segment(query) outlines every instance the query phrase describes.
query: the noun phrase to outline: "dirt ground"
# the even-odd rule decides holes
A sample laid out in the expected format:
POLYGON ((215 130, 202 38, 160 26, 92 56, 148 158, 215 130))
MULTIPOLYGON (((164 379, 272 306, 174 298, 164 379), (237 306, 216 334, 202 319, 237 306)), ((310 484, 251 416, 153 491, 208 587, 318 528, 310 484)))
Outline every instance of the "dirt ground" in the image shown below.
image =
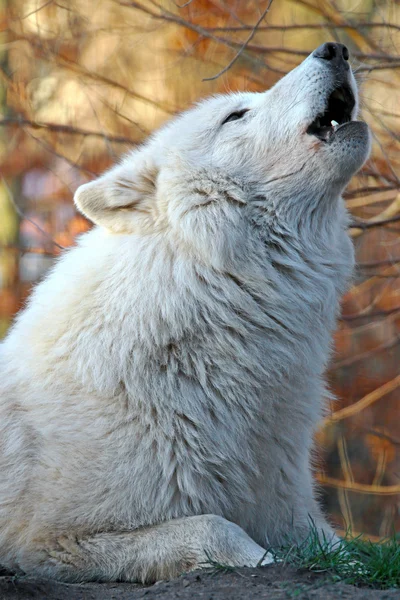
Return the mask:
POLYGON ((88 584, 64 584, 51 581, 40 581, 28 578, 17 578, 7 575, 0 576, 0 600, 40 600, 44 599, 57 600, 129 600, 143 599, 169 600, 173 599, 188 600, 241 600, 264 599, 273 600, 296 599, 328 600, 332 599, 383 600, 400 599, 400 590, 389 590, 381 591, 355 587, 341 583, 332 583, 323 575, 300 572, 291 568, 274 565, 258 569, 239 569, 235 572, 205 571, 197 571, 171 581, 163 581, 147 587, 136 584, 119 583, 107 584, 92 583, 88 584))

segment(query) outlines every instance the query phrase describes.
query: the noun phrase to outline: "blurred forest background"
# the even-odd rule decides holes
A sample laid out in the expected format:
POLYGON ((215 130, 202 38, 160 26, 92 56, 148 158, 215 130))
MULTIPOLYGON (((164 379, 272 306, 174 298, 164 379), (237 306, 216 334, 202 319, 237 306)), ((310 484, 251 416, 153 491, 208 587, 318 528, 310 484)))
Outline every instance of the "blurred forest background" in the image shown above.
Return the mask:
POLYGON ((370 124, 374 137, 373 156, 347 190, 346 200, 353 217, 351 232, 357 250, 358 270, 353 288, 343 300, 343 313, 335 340, 336 350, 329 378, 338 397, 317 436, 323 450, 315 461, 324 504, 338 526, 376 539, 400 530, 400 75, 400 3, 386 0, 256 0, 59 0, 0 0, 0 337, 5 334, 16 312, 23 306, 33 284, 42 277, 56 257, 91 225, 75 211, 71 197, 79 184, 93 178, 172 115, 203 96, 231 90, 265 90, 324 41, 336 40, 347 44, 362 93, 362 117, 370 124))

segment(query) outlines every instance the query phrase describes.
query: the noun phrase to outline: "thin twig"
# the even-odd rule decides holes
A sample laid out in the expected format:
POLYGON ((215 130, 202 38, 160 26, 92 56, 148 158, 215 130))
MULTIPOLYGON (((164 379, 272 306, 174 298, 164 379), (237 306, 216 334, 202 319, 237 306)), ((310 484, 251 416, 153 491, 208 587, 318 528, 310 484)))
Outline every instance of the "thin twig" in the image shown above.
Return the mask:
POLYGON ((8 197, 18 215, 19 215, 21 219, 26 220, 29 222, 41 233, 54 245, 63 251, 65 248, 54 240, 50 235, 50 234, 43 229, 34 221, 25 215, 23 211, 19 207, 15 201, 12 192, 4 178, 1 179, 7 191, 8 197))
POLYGON ((384 266, 388 266, 394 265, 400 263, 400 257, 394 257, 389 259, 376 261, 362 262, 358 262, 357 264, 357 268, 362 269, 366 269, 379 267, 384 266))
POLYGON ((324 424, 330 424, 353 416, 358 414, 363 410, 379 400, 386 395, 399 388, 400 384, 400 374, 398 376, 366 395, 361 399, 346 407, 335 412, 329 417, 324 420, 324 424))
POLYGON ((400 68, 400 61, 398 62, 392 62, 363 66, 358 67, 354 72, 355 73, 366 72, 371 72, 375 70, 381 70, 396 69, 400 68))
POLYGON ((17 252, 23 255, 28 254, 37 254, 42 255, 47 257, 56 258, 57 254, 54 252, 48 251, 41 247, 24 247, 20 245, 14 244, 0 244, 1 250, 7 250, 17 252))
MULTIPOLYGON (((374 318, 380 317, 384 317, 392 314, 400 312, 400 306, 391 309, 379 311, 361 313, 349 315, 341 315, 340 320, 345 322, 366 319, 372 320, 374 318)), ((389 277, 391 278, 398 277, 398 275, 393 275, 389 277)), ((376 275, 377 278, 381 277, 380 275, 376 275)))
POLYGON ((45 122, 38 122, 27 119, 23 117, 8 117, 0 120, 0 126, 21 125, 30 127, 34 129, 44 129, 52 132, 63 133, 74 135, 90 136, 105 139, 110 142, 135 145, 137 142, 130 138, 123 136, 107 135, 101 132, 91 131, 78 128, 67 125, 45 122))
MULTIPOLYGON (((97 83, 102 83, 108 86, 121 90, 131 97, 162 110, 168 114, 175 114, 175 109, 153 99, 140 94, 118 82, 103 75, 97 72, 95 73, 74 61, 64 56, 54 54, 51 58, 54 62, 60 66, 70 70, 84 77, 97 83)), ((23 40, 31 44, 32 44, 32 40, 27 36, 17 36, 13 34, 13 41, 19 41, 23 40)), ((36 45, 35 48, 38 53, 46 58, 48 58, 43 49, 36 45)))
POLYGON ((353 221, 349 226, 350 229, 361 229, 361 230, 384 226, 390 223, 396 222, 400 221, 400 215, 397 215, 390 218, 377 221, 353 221))
POLYGON ((322 485, 331 487, 344 489, 358 493, 362 493, 382 495, 395 495, 400 494, 400 485, 390 485, 386 486, 355 483, 357 482, 352 483, 343 481, 342 480, 326 476, 319 472, 316 476, 317 481, 322 485))
MULTIPOLYGON (((321 29, 329 28, 330 29, 347 29, 370 28, 379 28, 392 29, 400 32, 400 25, 389 23, 375 23, 362 21, 352 24, 334 24, 329 22, 308 24, 289 24, 260 26, 257 31, 281 31, 298 30, 321 29)), ((214 27, 208 27, 207 31, 235 32, 239 32, 251 30, 253 26, 247 26, 245 25, 241 27, 228 26, 214 27)))
POLYGON ((95 178, 98 174, 80 165, 54 149, 54 148, 42 139, 38 138, 28 131, 25 131, 34 141, 48 152, 67 162, 72 167, 86 173, 95 178))
POLYGON ((367 360, 380 353, 391 349, 395 347, 399 344, 400 340, 400 335, 387 342, 367 351, 359 353, 355 355, 349 356, 340 360, 336 360, 332 365, 335 370, 343 368, 347 368, 359 362, 367 360))
POLYGON ((267 7, 265 9, 260 16, 247 39, 233 58, 220 72, 213 76, 203 79, 203 81, 211 81, 216 79, 229 70, 237 60, 246 48, 251 40, 252 40, 260 24, 264 19, 269 11, 272 4, 273 0, 269 0, 267 7))
MULTIPOLYGON (((166 10, 153 1, 152 4, 157 7, 160 11, 158 14, 147 7, 134 0, 119 0, 119 5, 129 7, 140 11, 148 15, 157 20, 171 22, 191 31, 192 31, 205 38, 210 39, 229 48, 236 50, 239 45, 239 43, 214 34, 207 29, 182 18, 166 10)), ((247 54, 248 58, 255 64, 283 76, 285 74, 282 70, 274 67, 250 54, 247 54)))
MULTIPOLYGON (((34 14, 36 14, 46 7, 52 4, 53 2, 53 0, 48 0, 48 1, 31 11, 25 14, 20 17, 18 17, 18 20, 21 20, 21 21, 33 15, 34 14)), ((17 19, 11 19, 13 20, 17 20, 17 19)))

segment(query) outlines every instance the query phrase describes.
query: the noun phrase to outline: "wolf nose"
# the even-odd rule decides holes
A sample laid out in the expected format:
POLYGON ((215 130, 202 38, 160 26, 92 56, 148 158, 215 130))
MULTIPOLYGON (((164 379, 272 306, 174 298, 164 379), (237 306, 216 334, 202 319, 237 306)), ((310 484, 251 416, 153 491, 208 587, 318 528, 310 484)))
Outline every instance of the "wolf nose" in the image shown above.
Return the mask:
POLYGON ((313 53, 314 58, 320 58, 324 60, 331 61, 332 65, 344 67, 347 70, 349 67, 346 61, 348 61, 349 57, 349 52, 346 46, 342 44, 338 43, 331 42, 327 42, 318 47, 313 53))

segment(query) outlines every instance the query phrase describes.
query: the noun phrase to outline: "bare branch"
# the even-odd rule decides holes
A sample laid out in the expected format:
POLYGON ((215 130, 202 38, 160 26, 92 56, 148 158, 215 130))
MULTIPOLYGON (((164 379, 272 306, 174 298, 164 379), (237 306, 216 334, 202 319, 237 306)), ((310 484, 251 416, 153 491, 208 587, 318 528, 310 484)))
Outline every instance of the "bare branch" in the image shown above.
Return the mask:
MULTIPOLYGON (((274 46, 265 46, 261 45, 247 44, 247 49, 263 54, 275 53, 279 53, 298 56, 302 58, 306 57, 311 53, 307 50, 305 50, 280 46, 272 47, 274 46)), ((369 60, 385 60, 390 62, 399 63, 399 57, 394 55, 390 55, 383 53, 369 53, 357 51, 352 51, 352 56, 360 59, 369 60)))
POLYGON ((393 258, 385 260, 366 262, 359 262, 357 265, 358 268, 363 269, 374 268, 384 266, 388 266, 395 265, 399 263, 400 263, 400 257, 393 257, 393 258))
POLYGON ((59 152, 58 152, 50 145, 42 139, 38 138, 28 131, 25 132, 38 144, 44 148, 48 152, 67 162, 72 167, 86 173, 92 177, 96 177, 98 174, 80 165, 59 152))
POLYGON ((322 485, 331 487, 344 489, 358 493, 362 493, 378 495, 395 495, 400 494, 400 485, 390 485, 386 486, 356 483, 357 482, 346 482, 335 478, 329 477, 319 472, 316 476, 318 482, 322 485))
POLYGON ((359 229, 364 230, 376 227, 386 226, 387 224, 400 221, 400 215, 397 215, 390 218, 379 221, 353 221, 348 228, 353 229, 359 229))
POLYGON ((399 189, 395 183, 391 185, 373 186, 367 186, 348 191, 343 194, 345 199, 355 198, 364 196, 368 196, 380 192, 386 192, 399 189))
POLYGON ((347 418, 356 415, 369 406, 376 402, 389 393, 400 387, 400 374, 398 376, 366 395, 361 399, 354 403, 333 413, 331 416, 326 418, 324 422, 326 424, 333 423, 347 418))
MULTIPOLYGON (((206 28, 204 28, 180 17, 164 9, 155 2, 153 0, 152 4, 158 8, 160 12, 158 13, 151 10, 147 7, 134 0, 119 0, 119 5, 130 7, 145 13, 155 19, 163 21, 169 21, 196 33, 205 38, 210 39, 227 47, 236 50, 240 45, 238 42, 230 40, 220 36, 216 36, 206 28)), ((258 59, 250 54, 247 54, 248 58, 255 64, 276 73, 282 75, 286 73, 280 69, 273 67, 265 62, 258 59)))
POLYGON ((62 250, 66 249, 59 244, 44 230, 34 221, 25 215, 19 207, 15 201, 12 193, 5 179, 2 177, 2 181, 7 191, 9 199, 20 218, 29 222, 55 246, 62 250))
POLYGON ((336 360, 333 364, 333 369, 347 368, 355 364, 366 360, 380 353, 391 349, 397 346, 400 342, 400 335, 399 335, 385 343, 378 346, 377 347, 367 351, 355 354, 340 360, 336 360))
MULTIPOLYGON (((93 72, 81 65, 65 56, 61 56, 60 54, 54 54, 49 57, 58 65, 74 72, 89 80, 95 81, 97 84, 102 83, 108 86, 121 90, 131 97, 162 110, 168 114, 175 114, 176 110, 172 107, 166 105, 151 98, 146 97, 122 84, 97 72, 93 72)), ((48 59, 49 55, 40 47, 28 36, 17 36, 13 31, 13 41, 23 40, 34 46, 37 53, 48 59)))
MULTIPOLYGON (((335 24, 330 22, 307 24, 308 23, 300 24, 291 24, 259 26, 257 31, 280 31, 301 30, 324 29, 328 28, 331 29, 347 29, 370 28, 377 28, 392 29, 396 31, 400 31, 400 26, 392 23, 378 23, 361 21, 361 22, 345 24, 335 24)), ((208 27, 207 30, 213 32, 239 32, 251 30, 253 27, 244 25, 240 27, 231 27, 227 26, 221 27, 208 27)))
MULTIPOLYGON (((365 319, 373 320, 373 318, 384 317, 396 313, 400 313, 400 306, 399 306, 392 309, 372 312, 355 314, 349 315, 341 315, 340 320, 345 322, 354 321, 365 319)), ((398 277, 400 275, 391 275, 390 278, 398 277)), ((376 276, 379 277, 379 275, 376 276)))
MULTIPOLYGON (((24 247, 19 245, 13 244, 1 244, 1 250, 9 250, 21 253, 22 255, 29 254, 37 254, 54 258, 58 255, 54 252, 48 251, 43 248, 39 247, 24 247)), ((30 222, 36 226, 38 225, 32 221, 28 221, 30 222)), ((55 242, 54 245, 58 245, 55 242)))
POLYGON ((52 4, 53 2, 53 0, 49 0, 43 4, 30 12, 25 14, 20 17, 18 17, 18 20, 23 20, 34 14, 36 14, 46 7, 52 4))
POLYGON ((371 65, 363 66, 358 67, 354 72, 356 74, 362 72, 368 72, 368 73, 373 71, 380 70, 396 69, 400 68, 400 61, 396 62, 395 61, 391 62, 371 65))
POLYGON ((203 81, 209 81, 214 80, 218 78, 223 74, 229 70, 237 60, 246 48, 251 40, 252 40, 260 24, 265 18, 271 7, 273 0, 269 0, 269 1, 267 6, 260 16, 247 39, 232 60, 220 72, 213 76, 208 78, 204 78, 203 81))
POLYGON ((100 132, 86 130, 66 125, 44 122, 37 122, 21 117, 8 117, 0 120, 0 126, 8 126, 19 125, 28 126, 34 129, 40 130, 39 129, 51 131, 51 132, 64 133, 72 135, 80 135, 85 137, 89 136, 104 139, 111 142, 134 145, 138 143, 132 139, 122 136, 107 135, 100 132))

